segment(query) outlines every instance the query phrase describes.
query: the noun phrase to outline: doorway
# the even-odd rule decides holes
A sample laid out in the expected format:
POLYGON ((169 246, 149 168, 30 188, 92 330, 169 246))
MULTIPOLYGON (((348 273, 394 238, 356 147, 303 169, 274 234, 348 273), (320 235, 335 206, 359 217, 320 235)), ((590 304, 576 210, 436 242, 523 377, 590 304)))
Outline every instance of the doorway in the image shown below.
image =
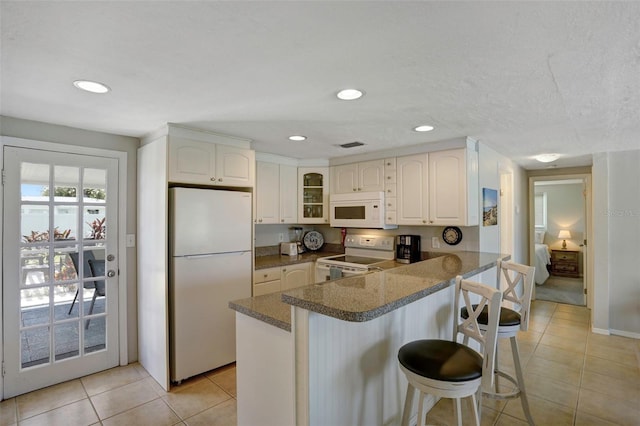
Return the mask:
POLYGON ((3 152, 5 179, 3 195, 3 356, 5 372, 3 386, 3 398, 10 397, 116 366, 119 362, 118 243, 118 159, 11 146, 5 146, 3 152))
POLYGON ((558 176, 530 177, 530 206, 531 264, 536 266, 534 299, 581 306, 588 306, 587 295, 589 288, 588 236, 589 226, 590 175, 558 175, 558 176))

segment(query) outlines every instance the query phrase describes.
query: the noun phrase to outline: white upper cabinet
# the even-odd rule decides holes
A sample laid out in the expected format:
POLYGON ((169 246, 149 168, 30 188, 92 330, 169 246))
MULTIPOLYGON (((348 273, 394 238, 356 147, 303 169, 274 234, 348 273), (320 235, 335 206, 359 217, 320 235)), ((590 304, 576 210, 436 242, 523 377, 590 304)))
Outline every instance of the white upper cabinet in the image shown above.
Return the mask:
POLYGON ((478 180, 478 154, 473 148, 438 151, 397 158, 397 197, 396 204, 398 225, 478 226, 479 213, 478 180))
POLYGON ((209 185, 230 186, 253 187, 255 178, 255 154, 253 150, 171 136, 169 140, 169 181, 177 183, 188 183, 209 185))
POLYGON ((428 225, 428 166, 428 154, 424 153, 409 156, 397 157, 396 162, 397 194, 396 206, 397 212, 397 225, 428 225))
POLYGON ((280 167, 278 164, 266 162, 257 162, 256 167, 256 223, 278 223, 279 219, 280 203, 279 205, 280 195, 280 167))
POLYGON ((298 177, 297 166, 280 165, 280 175, 279 182, 280 202, 279 209, 280 223, 297 223, 298 213, 298 177))
POLYGON ((297 190, 297 167, 293 166, 281 165, 274 163, 257 161, 256 192, 256 223, 261 224, 286 223, 296 223, 297 219, 297 199, 298 195, 297 190))
POLYGON ((385 164, 383 159, 368 161, 331 167, 331 193, 337 194, 342 193, 378 191, 384 191, 385 181, 385 164))
POLYGON ((349 193, 357 191, 358 183, 358 168, 356 163, 336 166, 331 166, 331 194, 349 193))
POLYGON ((478 203, 478 167, 477 152, 472 149, 460 149, 433 152, 429 153, 429 223, 433 225, 444 225, 473 226, 479 224, 478 203))
POLYGON ((255 179, 255 151, 224 145, 216 145, 216 168, 215 173, 218 184, 226 186, 234 186, 253 187, 255 179))
POLYGON ((305 224, 324 224, 329 223, 329 217, 328 213, 329 203, 329 167, 298 167, 298 223, 305 224))

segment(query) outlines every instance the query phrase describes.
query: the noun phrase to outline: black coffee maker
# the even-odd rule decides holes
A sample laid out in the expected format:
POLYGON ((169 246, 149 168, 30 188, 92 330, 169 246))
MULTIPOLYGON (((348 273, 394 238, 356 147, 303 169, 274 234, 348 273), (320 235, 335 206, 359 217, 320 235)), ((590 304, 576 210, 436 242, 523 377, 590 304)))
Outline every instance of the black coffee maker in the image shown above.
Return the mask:
POLYGON ((420 235, 398 235, 396 238, 396 261, 400 263, 413 263, 421 260, 421 254, 420 235))

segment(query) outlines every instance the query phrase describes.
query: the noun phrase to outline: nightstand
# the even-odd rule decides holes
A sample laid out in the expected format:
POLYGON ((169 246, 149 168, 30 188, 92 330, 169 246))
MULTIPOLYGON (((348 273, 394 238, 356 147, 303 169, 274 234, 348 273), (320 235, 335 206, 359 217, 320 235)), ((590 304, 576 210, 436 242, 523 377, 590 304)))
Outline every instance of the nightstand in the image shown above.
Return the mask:
POLYGON ((551 250, 551 274, 556 276, 579 277, 579 271, 578 264, 580 251, 566 250, 551 250))

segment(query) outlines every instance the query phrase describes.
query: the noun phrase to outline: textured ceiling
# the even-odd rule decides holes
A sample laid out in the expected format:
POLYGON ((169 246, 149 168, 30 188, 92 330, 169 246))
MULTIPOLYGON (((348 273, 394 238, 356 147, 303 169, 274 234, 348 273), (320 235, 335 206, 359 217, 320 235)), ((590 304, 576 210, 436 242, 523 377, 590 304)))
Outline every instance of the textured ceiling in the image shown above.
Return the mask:
POLYGON ((529 169, 545 167, 530 158, 542 152, 560 152, 558 167, 590 164, 592 152, 640 149, 640 2, 354 2, 215 2, 211 1, 1 2, 1 114, 111 133, 140 137, 170 122, 252 139, 255 150, 300 158, 328 158, 470 135, 529 169), (104 82, 113 89, 108 95, 92 95, 73 88, 72 81, 82 78, 104 82), (335 93, 345 87, 358 87, 367 93, 360 101, 337 101, 335 93), (433 124, 437 129, 427 134, 410 130, 418 124, 433 124), (356 140, 367 145, 347 151, 335 145, 356 140), (308 141, 290 142, 287 135, 306 134, 308 141))

